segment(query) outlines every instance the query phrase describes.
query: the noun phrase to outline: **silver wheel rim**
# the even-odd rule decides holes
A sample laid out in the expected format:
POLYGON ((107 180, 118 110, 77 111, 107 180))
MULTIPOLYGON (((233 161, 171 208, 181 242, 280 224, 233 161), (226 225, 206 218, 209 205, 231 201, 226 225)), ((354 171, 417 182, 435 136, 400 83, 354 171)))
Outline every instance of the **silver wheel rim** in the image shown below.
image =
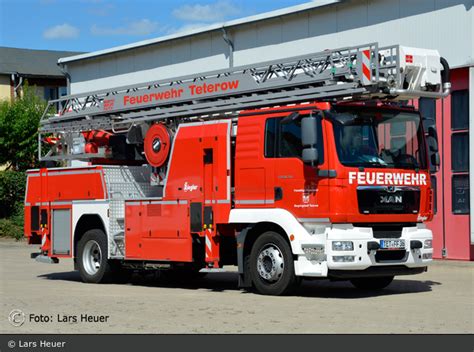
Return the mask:
POLYGON ((271 243, 262 248, 257 258, 257 271, 260 277, 266 281, 270 282, 274 282, 278 281, 281 277, 284 271, 284 261, 282 252, 276 244, 271 243))
POLYGON ((101 262, 102 256, 101 250, 99 245, 95 240, 91 240, 86 243, 84 248, 83 255, 83 262, 85 271, 90 275, 95 275, 100 269, 101 262))

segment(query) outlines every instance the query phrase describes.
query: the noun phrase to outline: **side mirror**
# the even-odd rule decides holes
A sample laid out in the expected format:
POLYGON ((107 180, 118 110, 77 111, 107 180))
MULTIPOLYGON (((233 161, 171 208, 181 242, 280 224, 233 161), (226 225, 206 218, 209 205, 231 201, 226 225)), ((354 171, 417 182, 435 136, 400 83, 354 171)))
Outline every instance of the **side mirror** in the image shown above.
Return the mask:
POLYGON ((430 160, 432 165, 435 166, 436 170, 437 171, 438 171, 440 164, 440 157, 438 152, 437 152, 430 155, 430 160))
POLYGON ((312 165, 313 166, 318 163, 319 159, 318 151, 316 148, 310 147, 311 148, 306 148, 302 150, 302 158, 304 163, 307 163, 312 165))
POLYGON ((318 117, 313 115, 313 112, 311 115, 303 117, 301 120, 301 125, 302 143, 303 149, 302 154, 302 158, 304 162, 313 166, 317 165, 319 160, 318 150, 315 148, 318 142, 318 138, 317 127, 318 117))
POLYGON ((438 143, 438 138, 436 129, 434 124, 434 120, 433 119, 433 123, 428 125, 427 128, 427 135, 426 140, 427 142, 428 154, 431 165, 434 169, 434 172, 438 171, 440 164, 440 159, 438 143))

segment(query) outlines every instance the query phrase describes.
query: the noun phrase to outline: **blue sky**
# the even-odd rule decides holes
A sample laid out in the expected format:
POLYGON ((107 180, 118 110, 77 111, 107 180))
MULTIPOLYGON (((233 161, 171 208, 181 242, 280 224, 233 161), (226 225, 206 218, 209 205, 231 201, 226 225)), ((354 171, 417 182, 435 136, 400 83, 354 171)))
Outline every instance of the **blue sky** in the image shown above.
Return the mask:
POLYGON ((306 0, 200 0, 196 1, 186 0, 83 0, 0 0, 0 46, 4 46, 37 49, 81 51, 93 51, 166 35, 189 29, 278 9, 303 3, 306 0))

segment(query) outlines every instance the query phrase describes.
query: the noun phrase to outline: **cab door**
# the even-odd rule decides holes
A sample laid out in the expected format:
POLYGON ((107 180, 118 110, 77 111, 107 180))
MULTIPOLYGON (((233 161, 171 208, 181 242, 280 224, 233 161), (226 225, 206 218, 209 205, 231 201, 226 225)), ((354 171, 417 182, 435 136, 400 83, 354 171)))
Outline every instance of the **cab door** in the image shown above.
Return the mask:
POLYGON ((301 120, 302 115, 298 118, 289 121, 283 117, 269 117, 266 122, 266 145, 265 152, 267 158, 272 157, 274 161, 274 191, 275 207, 286 209, 301 219, 313 219, 326 218, 329 209, 328 192, 328 180, 321 172, 326 165, 322 121, 318 119, 317 127, 318 131, 318 143, 317 147, 319 156, 318 166, 307 165, 302 161, 301 120))

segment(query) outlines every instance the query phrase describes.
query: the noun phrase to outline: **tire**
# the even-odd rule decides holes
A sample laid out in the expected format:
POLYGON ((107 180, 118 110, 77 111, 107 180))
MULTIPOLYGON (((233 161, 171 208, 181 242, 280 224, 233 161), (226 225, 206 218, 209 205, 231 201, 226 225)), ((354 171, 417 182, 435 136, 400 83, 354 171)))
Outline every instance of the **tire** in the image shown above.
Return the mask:
POLYGON ((394 277, 395 276, 387 276, 385 277, 378 277, 358 278, 349 280, 351 281, 351 282, 356 288, 364 290, 380 290, 386 288, 393 281, 394 277))
POLYGON ((80 275, 83 281, 87 283, 96 283, 111 282, 119 271, 117 263, 113 263, 107 259, 108 247, 106 234, 101 230, 97 229, 93 229, 86 232, 80 240, 78 244, 77 261, 80 275))
POLYGON ((294 270, 294 265, 292 252, 290 247, 286 240, 279 234, 275 232, 269 231, 259 236, 253 245, 250 254, 250 275, 254 287, 258 293, 266 295, 282 295, 287 294, 293 289, 296 282, 296 278, 294 270))

